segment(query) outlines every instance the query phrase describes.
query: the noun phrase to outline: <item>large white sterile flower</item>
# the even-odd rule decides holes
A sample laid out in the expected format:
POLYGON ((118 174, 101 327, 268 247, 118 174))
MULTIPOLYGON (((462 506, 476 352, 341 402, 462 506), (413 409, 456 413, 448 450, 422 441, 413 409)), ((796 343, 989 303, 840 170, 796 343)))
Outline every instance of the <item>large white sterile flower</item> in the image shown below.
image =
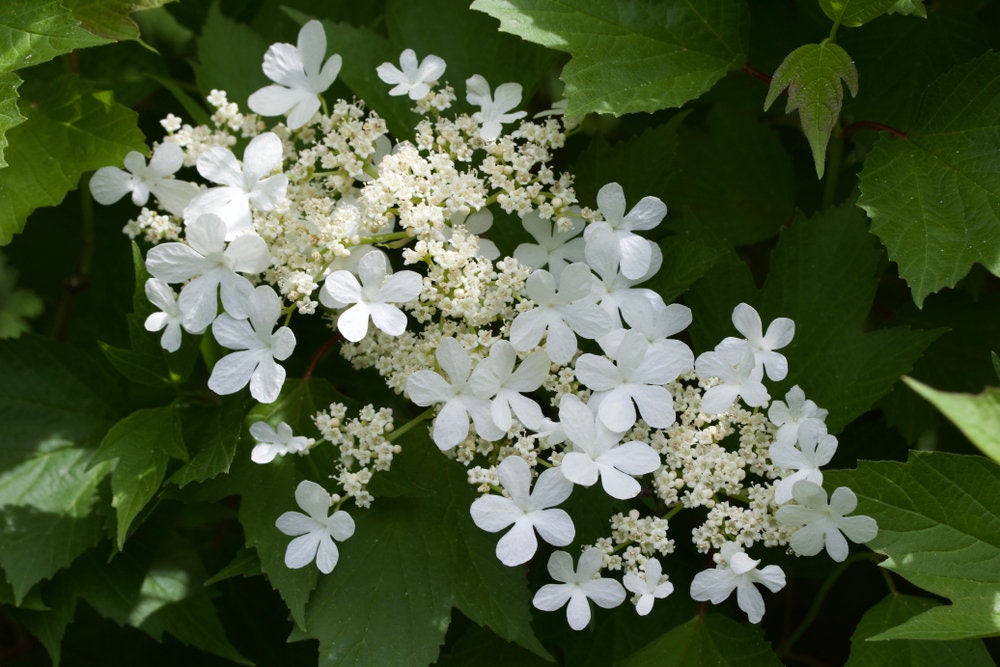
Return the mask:
POLYGON ((557 278, 569 263, 585 261, 584 239, 579 236, 582 232, 585 224, 582 219, 574 219, 568 229, 559 231, 552 221, 542 219, 536 212, 532 211, 525 215, 521 221, 524 227, 538 243, 523 243, 517 246, 513 256, 518 262, 534 269, 545 268, 557 278))
POLYGON ((848 554, 849 548, 845 537, 856 543, 865 543, 875 538, 879 530, 875 520, 867 516, 845 517, 857 508, 857 497, 849 487, 837 487, 828 501, 826 491, 818 484, 803 480, 796 483, 793 488, 793 496, 798 505, 787 505, 778 509, 774 517, 781 523, 799 528, 789 540, 789 545, 798 555, 813 556, 825 547, 827 552, 834 561, 843 562, 848 554))
POLYGON ((616 348, 607 358, 592 354, 583 354, 576 361, 575 372, 578 379, 594 392, 592 399, 601 422, 611 430, 625 432, 636 423, 636 405, 645 422, 655 428, 667 428, 674 422, 673 397, 664 386, 692 368, 693 355, 686 347, 676 349, 652 346, 640 332, 627 331, 616 348))
POLYGON ((609 183, 602 187, 597 195, 598 208, 603 220, 598 220, 588 226, 584 235, 588 236, 610 230, 616 242, 616 247, 620 260, 622 274, 627 278, 637 279, 648 273, 653 256, 655 244, 648 240, 635 234, 633 230, 651 230, 660 223, 667 213, 666 205, 658 198, 651 196, 644 197, 626 214, 626 201, 622 187, 617 183, 609 183))
POLYGON ((625 499, 635 497, 642 488, 632 475, 651 473, 660 467, 659 455, 646 443, 634 441, 619 445, 623 432, 612 431, 603 425, 591 409, 573 394, 567 394, 562 399, 559 406, 560 423, 568 439, 573 445, 573 450, 564 455, 560 469, 565 477, 577 485, 591 486, 600 479, 604 491, 614 498, 625 499))
POLYGON ((545 350, 552 362, 562 364, 568 363, 578 349, 576 335, 592 340, 609 331, 612 324, 610 316, 596 304, 592 288, 594 278, 587 264, 577 263, 567 266, 559 276, 559 287, 557 291, 555 277, 548 271, 536 270, 527 279, 525 289, 527 295, 535 304, 535 308, 519 314, 513 321, 510 328, 510 341, 517 351, 528 351, 538 345, 544 335, 546 339, 545 350))
POLYGON ((798 447, 794 444, 776 443, 769 448, 769 455, 775 466, 796 471, 789 476, 775 483, 775 502, 780 505, 789 501, 793 496, 793 487, 799 480, 808 480, 818 485, 822 483, 823 477, 820 468, 829 463, 837 449, 838 443, 836 437, 827 433, 825 425, 820 422, 811 421, 801 426, 798 433, 798 447))
POLYGON ((775 442, 780 445, 787 446, 794 445, 798 440, 801 426, 806 423, 815 423, 814 426, 821 425, 825 426, 825 420, 829 411, 820 408, 811 400, 806 399, 803 390, 796 384, 786 393, 785 401, 776 400, 771 403, 768 412, 768 417, 772 423, 779 427, 775 437, 775 442))
POLYGON ((391 62, 385 62, 377 67, 376 72, 381 80, 394 86, 388 93, 393 96, 407 95, 414 101, 422 99, 428 95, 431 88, 445 71, 447 65, 443 59, 435 55, 427 55, 419 64, 415 52, 411 49, 405 49, 400 56, 400 68, 395 67, 391 62))
POLYGON ((236 351, 217 360, 207 384, 216 394, 225 395, 237 392, 249 383, 251 395, 261 403, 272 403, 277 399, 285 378, 285 369, 274 360, 283 361, 290 356, 295 346, 295 337, 290 328, 283 326, 274 330, 281 313, 281 300, 271 287, 264 285, 257 287, 249 297, 248 320, 235 319, 227 313, 221 314, 212 325, 212 333, 221 346, 236 351))
POLYGON ((298 34, 297 47, 287 43, 277 43, 270 46, 264 56, 263 71, 275 84, 260 89, 249 96, 248 105, 251 110, 264 116, 287 115, 287 126, 291 129, 296 129, 308 122, 321 106, 320 95, 330 87, 339 73, 342 63, 341 56, 335 54, 323 62, 326 51, 326 36, 320 21, 312 20, 303 25, 298 34))
POLYGON ((286 548, 285 565, 292 569, 302 568, 315 560, 318 570, 328 575, 335 567, 339 558, 339 552, 334 540, 343 541, 351 537, 355 531, 355 522, 345 511, 337 511, 329 515, 331 497, 322 486, 306 480, 299 483, 295 492, 296 504, 308 514, 291 511, 278 516, 275 526, 285 535, 296 536, 286 548))
POLYGON ((596 233, 588 234, 585 240, 585 254, 586 262, 600 279, 594 283, 595 295, 599 303, 609 314, 617 326, 621 326, 620 308, 623 302, 632 297, 640 296, 652 301, 663 301, 654 290, 633 287, 657 273, 662 265, 662 253, 657 245, 652 245, 650 261, 647 271, 643 275, 633 278, 626 277, 621 270, 618 251, 613 231, 599 229, 596 233))
POLYGON ((155 278, 151 278, 146 281, 144 288, 147 299, 162 311, 149 314, 144 323, 144 328, 149 332, 164 331, 161 337, 161 347, 169 352, 175 352, 181 345, 182 314, 175 293, 167 284, 155 278))
POLYGON ((204 214, 211 213, 219 216, 227 224, 226 240, 233 240, 237 235, 253 230, 251 205, 263 211, 272 210, 284 200, 288 183, 287 175, 271 173, 281 165, 283 150, 281 141, 276 134, 268 132, 256 136, 245 149, 242 167, 232 151, 221 147, 211 147, 200 155, 197 162, 197 168, 202 177, 221 186, 206 190, 194 198, 184 210, 184 220, 189 223, 204 214))
POLYGON ((280 422, 276 430, 264 421, 257 421, 251 425, 249 431, 251 435, 257 442, 251 453, 251 460, 256 463, 261 464, 269 463, 278 456, 284 456, 291 453, 301 454, 307 452, 315 443, 315 439, 304 436, 295 436, 291 427, 284 421, 280 422))
POLYGON ((523 425, 535 431, 541 424, 543 417, 541 409, 537 402, 522 393, 538 390, 549 373, 550 363, 544 352, 538 351, 528 354, 515 371, 514 366, 518 356, 509 341, 500 340, 493 344, 488 357, 479 362, 472 373, 469 382, 477 396, 491 397, 490 414, 497 427, 506 432, 512 424, 512 412, 523 425))
POLYGON ((129 152, 123 161, 127 171, 109 166, 98 169, 91 178, 89 185, 91 194, 99 204, 111 205, 130 192, 133 203, 140 207, 146 205, 150 192, 154 195, 162 207, 171 214, 179 216, 198 191, 196 184, 175 179, 173 175, 182 167, 184 158, 183 150, 176 143, 164 142, 154 150, 148 165, 143 155, 135 151, 129 152))
POLYGON ((720 561, 715 568, 697 573, 692 581, 690 591, 691 597, 697 601, 710 601, 714 604, 719 604, 727 599, 735 589, 739 607, 747 614, 751 623, 759 623, 765 611, 764 600, 754 584, 762 584, 772 592, 777 592, 785 586, 785 576, 783 570, 774 564, 757 570, 760 561, 751 559, 738 545, 732 542, 725 542, 720 549, 720 561))
POLYGON ((384 253, 375 250, 364 255, 358 264, 358 278, 348 271, 336 271, 327 277, 319 296, 321 303, 330 308, 350 307, 339 315, 337 322, 337 328, 348 341, 359 342, 367 335, 369 317, 377 328, 392 336, 397 336, 403 333, 406 327, 406 315, 397 307, 389 304, 410 302, 419 296, 422 285, 422 277, 414 271, 403 271, 393 274, 384 253))
MULTIPOLYGON (((787 360, 783 355, 774 351, 788 345, 794 337, 795 327, 791 319, 783 317, 775 318, 768 327, 766 335, 762 331, 762 323, 759 315, 754 308, 745 303, 740 303, 733 310, 732 321, 737 330, 743 335, 753 350, 756 365, 762 366, 771 380, 779 381, 785 378, 788 369, 787 360)), ((728 338, 724 341, 735 341, 740 339, 728 338)))
POLYGON ((702 353, 695 361, 695 369, 699 377, 706 378, 715 376, 721 380, 722 384, 709 388, 703 395, 701 409, 707 414, 718 414, 727 410, 738 397, 742 397, 745 403, 752 407, 761 407, 767 404, 770 398, 762 382, 763 369, 755 365, 753 349, 744 341, 736 339, 727 339, 715 347, 715 351, 702 353))
POLYGON ((416 371, 407 378, 406 392, 412 401, 419 406, 443 405, 434 420, 432 430, 432 437, 436 445, 443 451, 454 447, 468 436, 471 416, 478 436, 489 441, 498 440, 505 433, 495 425, 490 413, 490 403, 468 382, 472 367, 469 354, 459 341, 453 338, 443 338, 436 351, 436 358, 439 366, 448 375, 449 381, 436 372, 428 370, 416 371))
POLYGON ((567 608, 567 621, 572 629, 580 630, 587 626, 592 616, 588 600, 592 600, 600 607, 610 609, 618 606, 626 599, 626 592, 617 580, 599 577, 603 556, 601 550, 592 546, 580 556, 577 569, 574 571, 572 557, 567 552, 561 551, 554 552, 549 559, 547 568, 551 577, 562 584, 545 584, 535 594, 532 603, 536 608, 545 611, 556 611, 566 604, 567 608))
POLYGON ((673 592, 674 586, 662 572, 662 566, 656 558, 651 558, 646 561, 644 576, 629 572, 624 575, 623 580, 624 587, 635 595, 634 601, 637 613, 643 616, 648 615, 652 609, 655 599, 665 598, 673 592))
MULTIPOLYGON (((634 294, 622 301, 619 308, 622 317, 631 329, 643 335, 652 346, 665 348, 678 355, 691 355, 693 365, 693 353, 685 343, 667 338, 687 329, 692 320, 691 309, 681 304, 665 304, 658 294, 654 300, 643 294, 634 294)), ((597 341, 606 354, 616 350, 626 333, 627 329, 616 329, 600 337, 597 341)))
POLYGON ((573 486, 557 469, 550 468, 542 472, 536 481, 534 490, 529 492, 531 484, 530 466, 520 456, 509 456, 500 463, 497 473, 501 484, 510 496, 486 495, 473 502, 470 510, 475 525, 489 532, 497 532, 514 525, 498 542, 496 552, 498 559, 507 566, 515 566, 530 561, 537 549, 536 530, 544 541, 555 546, 566 546, 574 539, 575 529, 570 516, 563 510, 553 508, 563 502, 571 495, 573 486))
POLYGON ((471 104, 480 107, 480 111, 475 112, 472 118, 481 124, 480 135, 485 140, 492 141, 498 138, 502 130, 502 125, 519 119, 527 115, 525 111, 509 112, 520 104, 522 96, 522 86, 517 83, 504 83, 497 87, 492 96, 489 84, 485 78, 477 74, 466 80, 467 92, 467 101, 471 104))
POLYGON ((266 242, 257 235, 249 234, 234 239, 226 245, 226 224, 214 214, 204 214, 186 226, 186 243, 173 242, 160 244, 149 250, 146 259, 146 266, 151 275, 167 283, 179 283, 190 280, 182 289, 178 301, 184 328, 193 333, 200 333, 214 320, 218 310, 218 299, 221 294, 223 309, 238 320, 247 317, 249 296, 252 290, 251 282, 236 272, 255 274, 265 271, 270 261, 270 255, 266 242))

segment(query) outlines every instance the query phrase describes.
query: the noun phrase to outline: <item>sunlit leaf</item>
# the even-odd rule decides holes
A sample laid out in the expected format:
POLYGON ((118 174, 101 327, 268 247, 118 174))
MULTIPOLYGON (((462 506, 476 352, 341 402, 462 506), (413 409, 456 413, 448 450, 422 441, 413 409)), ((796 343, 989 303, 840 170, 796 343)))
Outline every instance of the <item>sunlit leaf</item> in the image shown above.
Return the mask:
POLYGON ((568 52, 572 56, 562 73, 569 102, 568 114, 574 115, 592 112, 618 114, 678 107, 707 91, 731 69, 743 64, 748 40, 749 14, 745 3, 728 0, 636 0, 626 3, 613 3, 599 0, 476 0, 471 6, 500 20, 500 29, 553 49, 568 52))

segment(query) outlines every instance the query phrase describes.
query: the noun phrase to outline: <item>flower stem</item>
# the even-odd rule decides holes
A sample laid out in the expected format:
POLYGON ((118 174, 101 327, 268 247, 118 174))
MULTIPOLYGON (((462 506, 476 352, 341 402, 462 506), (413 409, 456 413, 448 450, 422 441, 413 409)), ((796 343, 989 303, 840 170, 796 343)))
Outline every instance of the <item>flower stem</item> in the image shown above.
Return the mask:
POLYGON ((420 423, 428 419, 432 416, 436 406, 431 406, 399 428, 394 430, 385 437, 387 441, 392 442, 404 435, 420 423))
POLYGON ((871 121, 859 121, 847 126, 843 129, 843 137, 848 137, 856 131, 860 129, 869 129, 877 131, 887 132, 898 138, 904 139, 908 139, 908 135, 906 132, 882 123, 871 121))
POLYGON ((400 231, 359 238, 359 245, 383 243, 405 239, 410 239, 410 234, 406 231, 400 231))
POLYGON ((776 648, 776 652, 781 656, 787 655, 790 650, 798 641, 815 620, 827 596, 839 578, 848 567, 859 561, 871 561, 876 555, 869 552, 854 554, 841 563, 825 580, 814 598, 812 605, 795 630, 781 641, 776 648))
POLYGON ((332 336, 324 343, 314 355, 310 362, 308 367, 302 378, 302 382, 304 383, 308 382, 316 367, 321 359, 335 342, 339 339, 339 336, 332 336))

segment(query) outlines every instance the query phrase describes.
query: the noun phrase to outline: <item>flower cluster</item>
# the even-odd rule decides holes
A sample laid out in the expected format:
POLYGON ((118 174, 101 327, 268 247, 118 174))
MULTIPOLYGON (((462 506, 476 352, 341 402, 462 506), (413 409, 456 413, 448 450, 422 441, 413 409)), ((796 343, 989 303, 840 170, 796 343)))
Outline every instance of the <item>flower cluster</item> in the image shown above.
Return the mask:
POLYGON ((677 337, 692 323, 692 311, 640 286, 662 267, 661 247, 641 234, 661 224, 668 208, 654 196, 632 204, 618 182, 600 188, 594 209, 580 207, 570 174, 557 174, 550 162, 575 124, 556 113, 527 121, 518 83, 491 84, 478 74, 465 81, 466 99, 478 111, 448 115, 455 90, 439 83, 447 68, 442 59, 408 50, 376 71, 394 96, 408 96, 421 116, 412 141, 392 142, 381 118, 358 102, 322 99, 342 67, 340 55, 327 56, 323 26, 314 20, 301 28, 297 44, 272 44, 262 66, 273 83, 249 96, 250 113, 242 113, 220 90, 211 94, 212 126, 190 127, 171 115, 150 161, 130 153, 124 167, 99 169, 90 185, 97 201, 108 204, 129 193, 139 207, 154 197, 160 209, 144 208, 125 231, 155 244, 146 254, 148 300, 161 309, 145 322, 169 352, 178 349, 184 335, 209 332, 229 353, 214 363, 207 387, 220 395, 248 389, 263 404, 281 395, 285 361, 297 345, 290 319, 321 312, 343 340, 338 350, 355 368, 377 370, 388 388, 426 411, 398 429, 391 409, 367 405, 352 418, 339 402, 312 416, 318 439, 294 434, 288 424, 253 423, 253 461, 262 464, 325 447, 338 463, 333 495, 314 481, 303 480, 294 493, 301 512, 286 512, 276 527, 292 537, 285 564, 334 569, 338 542, 353 536, 354 522, 341 506, 370 507, 376 499, 368 489, 373 475, 389 470, 402 448, 398 437, 428 418, 431 439, 444 454, 465 464, 480 496, 469 508, 475 525, 499 536, 495 556, 508 567, 527 563, 544 544, 566 548, 576 540, 572 499, 577 487, 597 487, 617 502, 648 496, 641 509, 610 515, 611 534, 584 548, 575 569, 570 552, 554 551, 547 562, 554 580, 536 593, 533 605, 548 612, 566 606, 569 625, 578 630, 590 622, 590 600, 603 608, 621 605, 630 591, 637 613, 644 615, 675 589, 666 573, 681 536, 671 533, 671 517, 686 509, 697 521, 689 540, 698 552, 713 552, 717 566, 693 577, 690 597, 719 604, 736 590, 738 605, 757 623, 765 611, 758 584, 774 592, 784 585, 784 572, 748 555, 770 546, 845 559, 848 540, 868 542, 878 529, 868 517, 847 517, 857 501, 848 488, 825 493, 822 472, 838 446, 823 422, 827 415, 794 386, 782 400, 772 400, 764 380, 781 381, 790 370, 781 350, 794 339, 794 322, 780 317, 766 327, 749 304, 738 304, 731 314, 736 336, 697 356, 677 337), (514 225, 526 241, 503 249, 487 237, 494 224, 514 225), (177 178, 184 167, 195 167, 202 185, 177 178), (261 117, 286 116, 269 128, 261 117))

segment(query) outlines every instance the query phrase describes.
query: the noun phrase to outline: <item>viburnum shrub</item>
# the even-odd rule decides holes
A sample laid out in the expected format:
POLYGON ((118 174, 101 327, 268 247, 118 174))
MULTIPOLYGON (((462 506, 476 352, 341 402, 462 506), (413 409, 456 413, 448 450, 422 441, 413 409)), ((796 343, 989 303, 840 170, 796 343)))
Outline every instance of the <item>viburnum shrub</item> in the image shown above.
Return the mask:
MULTIPOLYGON (((572 55, 562 71, 565 98, 528 98, 523 84, 452 58, 443 33, 441 56, 386 8, 391 37, 286 9, 299 26, 296 40, 267 44, 212 5, 205 19, 238 35, 229 54, 201 35, 197 75, 208 110, 171 77, 159 77, 190 120, 167 112, 156 139, 86 168, 86 209, 90 223, 124 211, 132 252, 108 252, 107 261, 134 267, 135 286, 126 347, 102 343, 104 365, 29 335, 0 349, 6 406, 17 442, 0 455, 2 604, 59 659, 76 664, 64 635, 82 600, 102 617, 239 662, 297 659, 240 628, 239 616, 264 613, 289 640, 318 639, 321 664, 468 664, 496 651, 493 659, 639 664, 690 654, 696 664, 722 664, 756 654, 760 664, 821 662, 847 654, 807 634, 838 577, 854 562, 875 562, 954 602, 955 615, 926 598, 904 595, 886 572, 890 596, 866 613, 852 638, 851 660, 878 660, 862 640, 953 641, 973 665, 990 658, 981 637, 1000 633, 986 597, 966 586, 997 591, 998 504, 982 491, 1000 476, 988 459, 937 453, 830 472, 832 462, 853 465, 882 434, 859 420, 945 331, 876 326, 878 312, 876 274, 887 271, 881 248, 865 228, 863 209, 919 304, 930 292, 955 282, 913 269, 889 188, 919 157, 890 142, 847 144, 850 132, 871 128, 957 163, 978 158, 978 148, 942 149, 949 126, 933 119, 969 78, 981 78, 983 105, 1000 109, 1000 61, 991 53, 929 87, 909 133, 882 122, 843 123, 844 89, 858 96, 859 70, 836 36, 877 18, 926 21, 922 2, 820 3, 814 14, 833 23, 825 40, 793 49, 769 77, 735 51, 751 15, 743 2, 673 3, 687 27, 661 26, 668 38, 639 31, 628 7, 659 17, 658 3, 567 3, 545 10, 517 1, 476 0, 472 7, 501 20, 500 28, 572 55), (697 166, 730 137, 750 131, 764 160, 782 144, 723 93, 710 109, 691 107, 612 147, 586 112, 649 112, 693 101, 730 69, 743 69, 730 94, 766 78, 755 104, 766 109, 783 94, 803 131, 796 179, 824 178, 818 213, 807 220, 778 167, 768 166, 758 185, 727 194, 733 172, 723 159, 686 181, 683 155, 697 166), (603 13, 625 27, 630 44, 601 56, 582 36, 613 43, 591 20, 603 13), (217 613, 212 597, 243 596, 261 573, 270 586, 247 597, 264 610, 217 613), (657 152, 645 142, 662 147, 682 186, 661 187, 657 152), (865 160, 858 195, 836 181, 854 176, 851 160, 865 160), (550 11, 566 15, 564 39, 549 33, 550 11), (747 224, 729 218, 743 206, 717 203, 750 198, 747 224), (245 62, 239 40, 256 44, 262 61, 245 62), (972 480, 935 495, 933 479, 972 480), (947 547, 970 552, 954 561, 930 555, 947 547), (725 48, 696 36, 710 26, 725 48), (766 623, 776 654, 754 624, 766 623)), ((910 381, 989 453, 994 399, 944 393, 910 381)), ((976 187, 954 184, 980 224, 1000 223, 1000 171, 995 162, 962 172, 976 187)), ((972 141, 998 153, 995 119, 967 120, 956 110, 972 141)), ((37 311, 27 292, 12 292, 12 334, 37 311)), ((883 403, 889 422, 913 416, 898 388, 883 403)), ((12 10, 13 26, 34 26, 31 2, 12 10)), ((95 28, 71 12, 58 30, 95 28)), ((931 234, 932 213, 909 208, 931 234)), ((983 292, 995 293, 995 279, 980 277, 983 292)), ((50 52, 65 35, 43 38, 50 52)), ((421 21, 419 7, 399 14, 421 21)))

